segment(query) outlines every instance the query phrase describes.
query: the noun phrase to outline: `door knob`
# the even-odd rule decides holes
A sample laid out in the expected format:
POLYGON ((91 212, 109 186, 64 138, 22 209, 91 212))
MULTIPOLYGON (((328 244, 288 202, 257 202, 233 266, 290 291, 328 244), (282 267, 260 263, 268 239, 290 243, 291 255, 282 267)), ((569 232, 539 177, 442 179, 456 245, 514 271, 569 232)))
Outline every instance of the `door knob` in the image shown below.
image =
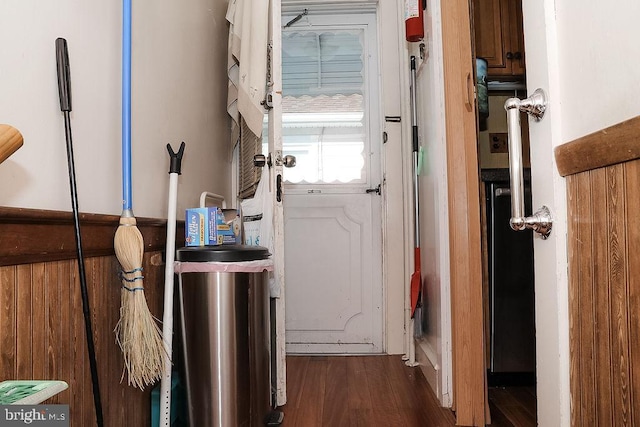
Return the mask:
POLYGON ((281 151, 277 150, 275 154, 275 165, 278 166, 283 166, 288 168, 293 167, 296 165, 296 157, 292 155, 287 155, 283 156, 281 151))
POLYGON ((509 161, 511 194, 511 214, 510 225, 513 230, 518 231, 526 229, 532 229, 544 239, 548 237, 552 228, 552 218, 548 208, 543 206, 531 216, 524 217, 524 197, 522 151, 520 119, 520 113, 525 112, 537 121, 541 120, 544 115, 547 103, 545 91, 538 89, 529 97, 522 100, 518 98, 510 98, 506 100, 504 107, 507 112, 508 138, 509 161))
POLYGON ((292 155, 285 155, 283 159, 283 163, 284 167, 290 168, 291 167, 295 167, 296 165, 296 157, 292 155))
MULTIPOLYGON (((296 157, 292 155, 288 155, 282 156, 281 152, 277 150, 275 158, 275 166, 283 166, 288 168, 296 166, 296 157)), ((267 157, 263 154, 254 155, 253 162, 255 167, 263 167, 266 165, 270 167, 272 166, 272 157, 270 153, 267 157)))

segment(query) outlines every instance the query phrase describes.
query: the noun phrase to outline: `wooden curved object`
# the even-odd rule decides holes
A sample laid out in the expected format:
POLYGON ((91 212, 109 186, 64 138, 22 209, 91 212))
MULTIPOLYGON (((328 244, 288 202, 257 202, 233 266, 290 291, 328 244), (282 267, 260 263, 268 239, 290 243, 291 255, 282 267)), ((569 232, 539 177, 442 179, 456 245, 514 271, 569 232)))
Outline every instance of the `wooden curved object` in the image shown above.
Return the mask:
POLYGON ((555 158, 558 171, 561 176, 566 176, 635 160, 640 158, 640 115, 630 119, 600 130, 559 146, 554 149, 555 158))
POLYGON ((4 124, 0 124, 0 163, 4 162, 11 155, 23 145, 23 139, 22 135, 18 130, 13 127, 9 125, 4 124))

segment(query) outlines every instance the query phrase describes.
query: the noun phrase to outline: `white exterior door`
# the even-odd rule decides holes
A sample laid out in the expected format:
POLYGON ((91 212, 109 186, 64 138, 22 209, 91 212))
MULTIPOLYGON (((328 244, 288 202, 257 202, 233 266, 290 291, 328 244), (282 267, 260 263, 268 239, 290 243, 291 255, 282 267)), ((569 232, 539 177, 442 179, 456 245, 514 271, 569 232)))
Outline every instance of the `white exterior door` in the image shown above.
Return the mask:
MULTIPOLYGON (((382 353, 382 256, 381 197, 375 190, 381 183, 381 142, 375 14, 319 15, 313 12, 283 30, 282 54, 283 70, 283 154, 297 157, 296 167, 284 171, 284 206, 286 305, 286 350, 290 353, 382 353)), ((296 16, 284 16, 281 21, 285 24, 296 16)))
POLYGON ((281 0, 270 0, 268 37, 270 46, 267 89, 271 104, 267 117, 267 133, 268 137, 267 152, 271 155, 272 163, 269 168, 270 174, 270 188, 273 195, 273 225, 274 267, 273 278, 279 297, 275 299, 275 348, 271 349, 275 359, 276 377, 276 405, 280 406, 286 404, 286 362, 285 339, 285 300, 282 296, 286 291, 285 286, 284 263, 284 227, 281 185, 283 171, 282 152, 282 100, 281 46, 281 0))

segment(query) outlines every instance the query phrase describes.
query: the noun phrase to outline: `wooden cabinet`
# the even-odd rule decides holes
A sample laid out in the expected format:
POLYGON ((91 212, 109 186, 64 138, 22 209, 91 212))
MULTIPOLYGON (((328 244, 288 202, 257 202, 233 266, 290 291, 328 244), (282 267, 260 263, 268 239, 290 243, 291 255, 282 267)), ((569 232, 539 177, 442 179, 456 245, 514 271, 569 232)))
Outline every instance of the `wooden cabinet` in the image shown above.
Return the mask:
POLYGON ((475 43, 476 56, 487 60, 489 77, 514 78, 521 78, 525 73, 525 59, 522 17, 522 0, 473 0, 475 43))

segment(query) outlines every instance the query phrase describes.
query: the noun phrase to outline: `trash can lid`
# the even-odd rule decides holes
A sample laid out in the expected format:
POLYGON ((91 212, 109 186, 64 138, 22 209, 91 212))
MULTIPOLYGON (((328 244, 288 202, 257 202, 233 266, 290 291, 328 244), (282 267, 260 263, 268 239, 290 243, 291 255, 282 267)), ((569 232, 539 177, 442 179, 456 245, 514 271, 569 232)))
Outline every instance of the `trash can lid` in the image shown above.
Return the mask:
POLYGON ((267 248, 259 246, 239 245, 220 245, 216 246, 186 247, 177 250, 176 261, 189 262, 236 262, 260 260, 268 258, 270 254, 267 248))

